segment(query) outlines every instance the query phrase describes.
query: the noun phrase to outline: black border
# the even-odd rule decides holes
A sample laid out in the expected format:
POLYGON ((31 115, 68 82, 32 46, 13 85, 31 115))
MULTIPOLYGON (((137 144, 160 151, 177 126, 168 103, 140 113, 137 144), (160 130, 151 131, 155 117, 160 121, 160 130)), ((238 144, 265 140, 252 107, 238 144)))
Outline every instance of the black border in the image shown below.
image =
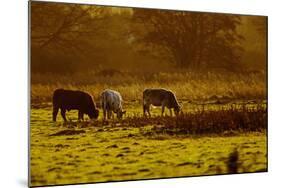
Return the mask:
POLYGON ((268 103, 268 49, 268 16, 264 15, 244 14, 229 13, 215 12, 194 11, 175 9, 152 8, 146 7, 123 6, 119 5, 106 5, 87 3, 60 2, 48 1, 33 0, 29 0, 28 3, 28 91, 28 148, 28 187, 51 187, 56 186, 79 185, 93 184, 108 183, 128 182, 137 181, 149 180, 174 179, 183 178, 196 177, 194 178, 200 177, 217 176, 232 175, 249 174, 264 173, 269 172, 269 166, 268 161, 269 157, 268 148, 269 144, 268 143, 268 103), (153 10, 174 11, 181 11, 195 13, 221 14, 233 15, 242 16, 248 16, 265 17, 266 19, 266 77, 266 92, 267 118, 266 116, 267 124, 266 136, 267 148, 267 157, 266 170, 258 172, 247 172, 232 174, 229 173, 225 174, 198 175, 192 176, 180 176, 172 177, 154 178, 140 179, 118 180, 105 181, 95 182, 85 182, 69 184, 49 184, 38 186, 31 186, 31 158, 30 160, 31 154, 31 145, 30 138, 31 140, 30 127, 31 103, 31 3, 43 3, 67 4, 84 5, 95 6, 106 7, 129 8, 133 8, 153 10))

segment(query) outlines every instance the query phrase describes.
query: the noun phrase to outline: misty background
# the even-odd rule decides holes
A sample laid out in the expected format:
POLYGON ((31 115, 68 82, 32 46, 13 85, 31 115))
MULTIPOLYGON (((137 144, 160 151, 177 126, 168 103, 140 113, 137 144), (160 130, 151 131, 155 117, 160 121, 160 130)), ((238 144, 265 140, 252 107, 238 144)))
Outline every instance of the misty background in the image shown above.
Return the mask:
POLYGON ((130 72, 198 71, 231 72, 264 72, 266 68, 266 54, 267 18, 260 16, 246 16, 223 14, 192 12, 132 8, 121 8, 100 6, 53 3, 31 2, 31 74, 69 74, 95 72, 110 75, 119 71, 130 72))

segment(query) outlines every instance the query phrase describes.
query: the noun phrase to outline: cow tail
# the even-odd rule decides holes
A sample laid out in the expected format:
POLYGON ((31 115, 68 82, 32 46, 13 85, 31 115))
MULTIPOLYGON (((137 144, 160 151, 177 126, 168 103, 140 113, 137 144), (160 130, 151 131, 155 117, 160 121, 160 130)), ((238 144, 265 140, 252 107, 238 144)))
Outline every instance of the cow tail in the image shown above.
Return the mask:
POLYGON ((145 104, 146 106, 145 101, 145 90, 143 93, 143 97, 142 101, 143 105, 143 114, 144 116, 146 112, 146 108, 145 104))
POLYGON ((144 108, 145 102, 145 93, 143 91, 143 95, 142 102, 144 108))
POLYGON ((104 109, 104 105, 103 92, 100 97, 100 103, 101 107, 100 105, 101 109, 104 109))
POLYGON ((59 108, 59 101, 60 95, 59 97, 60 93, 60 90, 55 90, 53 94, 52 102, 53 106, 52 118, 55 123, 57 115, 59 108))
POLYGON ((102 103, 102 109, 105 110, 106 110, 106 96, 104 92, 102 95, 102 100, 101 105, 102 103))

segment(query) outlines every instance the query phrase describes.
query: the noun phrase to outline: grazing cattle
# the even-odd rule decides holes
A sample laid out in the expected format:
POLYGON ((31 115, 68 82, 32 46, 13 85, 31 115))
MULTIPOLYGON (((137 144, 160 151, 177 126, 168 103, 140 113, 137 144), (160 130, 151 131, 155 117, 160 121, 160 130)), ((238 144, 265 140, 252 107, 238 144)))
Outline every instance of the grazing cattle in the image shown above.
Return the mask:
POLYGON ((165 89, 145 89, 143 92, 143 113, 145 117, 146 115, 146 111, 151 117, 150 110, 150 105, 157 106, 162 106, 162 111, 161 115, 163 116, 163 114, 166 106, 169 109, 171 117, 172 115, 172 107, 174 110, 175 115, 178 115, 181 109, 181 108, 173 92, 165 89))
POLYGON ((83 115, 86 114, 92 119, 97 119, 99 114, 99 112, 95 104, 91 95, 87 93, 81 91, 77 91, 60 89, 56 89, 53 94, 53 121, 56 121, 57 114, 59 109, 61 110, 61 116, 63 117, 64 121, 68 121, 67 120, 65 116, 66 110, 69 111, 75 109, 73 110, 78 110, 78 120, 82 119, 83 121, 83 115))
POLYGON ((124 113, 125 115, 126 111, 123 111, 122 106, 122 98, 119 92, 113 90, 107 89, 103 91, 101 95, 101 104, 103 111, 104 120, 106 120, 106 115, 107 117, 107 119, 111 119, 111 116, 112 114, 114 119, 114 115, 111 113, 113 112, 117 114, 117 118, 121 120, 124 113))

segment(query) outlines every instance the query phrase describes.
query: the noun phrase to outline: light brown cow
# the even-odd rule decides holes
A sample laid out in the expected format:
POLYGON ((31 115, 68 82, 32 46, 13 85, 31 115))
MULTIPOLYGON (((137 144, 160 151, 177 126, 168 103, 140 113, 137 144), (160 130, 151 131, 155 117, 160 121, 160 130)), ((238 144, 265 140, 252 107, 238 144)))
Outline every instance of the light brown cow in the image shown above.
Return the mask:
POLYGON ((150 109, 150 105, 156 106, 160 106, 162 107, 162 111, 161 115, 163 116, 164 111, 166 106, 169 109, 171 117, 172 115, 172 109, 174 109, 175 116, 176 115, 178 115, 181 109, 181 107, 178 102, 173 92, 165 89, 145 89, 143 92, 143 113, 145 117, 147 112, 151 118, 150 109))

